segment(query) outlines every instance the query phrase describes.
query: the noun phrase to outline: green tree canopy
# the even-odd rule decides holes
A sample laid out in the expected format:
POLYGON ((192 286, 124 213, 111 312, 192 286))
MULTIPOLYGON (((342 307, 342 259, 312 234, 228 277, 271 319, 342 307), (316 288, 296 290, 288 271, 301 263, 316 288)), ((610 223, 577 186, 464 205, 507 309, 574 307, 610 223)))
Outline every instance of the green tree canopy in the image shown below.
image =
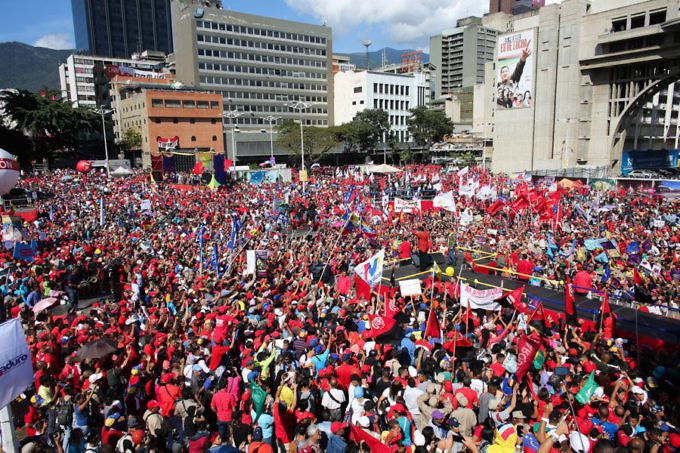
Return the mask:
POLYGON ((124 147, 130 150, 137 150, 141 148, 142 142, 142 136, 138 129, 130 128, 125 131, 122 138, 121 143, 124 147))
MULTIPOLYGON (((325 128, 310 126, 304 126, 304 144, 305 160, 307 164, 319 161, 323 156, 340 143, 338 136, 338 132, 334 127, 325 128)), ((287 119, 277 125, 277 145, 282 148, 287 150, 290 155, 301 160, 301 144, 300 125, 293 120, 287 119)))
POLYGON ((423 106, 411 110, 411 115, 407 122, 409 132, 417 145, 424 146, 441 141, 444 137, 453 133, 453 122, 441 111, 436 111, 430 110, 423 106))

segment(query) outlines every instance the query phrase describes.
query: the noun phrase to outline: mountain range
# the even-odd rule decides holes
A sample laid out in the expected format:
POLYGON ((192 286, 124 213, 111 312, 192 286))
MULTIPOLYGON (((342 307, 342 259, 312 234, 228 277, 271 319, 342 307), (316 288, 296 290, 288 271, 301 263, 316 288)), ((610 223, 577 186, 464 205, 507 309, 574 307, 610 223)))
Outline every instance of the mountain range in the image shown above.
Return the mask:
MULTIPOLYGON (((397 49, 386 47, 386 48, 370 52, 368 53, 371 68, 376 69, 382 67, 383 55, 383 49, 386 64, 395 64, 400 63, 402 54, 414 52, 414 49, 397 49)), ((350 63, 355 65, 359 68, 366 68, 366 52, 345 53, 337 52, 334 54, 349 56, 350 58, 350 63)), ((422 53, 422 59, 423 63, 429 62, 429 54, 425 53, 422 53)))
POLYGON ((0 44, 0 88, 17 88, 32 91, 38 91, 45 86, 54 90, 60 90, 59 74, 58 69, 59 64, 64 63, 73 50, 57 50, 33 46, 18 42, 6 42, 0 44))

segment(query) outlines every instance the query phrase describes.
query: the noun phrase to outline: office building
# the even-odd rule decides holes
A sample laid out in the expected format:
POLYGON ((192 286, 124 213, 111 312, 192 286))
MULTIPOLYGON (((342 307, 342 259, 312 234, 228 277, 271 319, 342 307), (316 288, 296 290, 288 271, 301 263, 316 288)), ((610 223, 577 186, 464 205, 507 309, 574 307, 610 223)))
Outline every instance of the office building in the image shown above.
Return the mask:
POLYGON ((125 77, 114 77, 115 86, 116 112, 114 116, 115 132, 117 137, 122 137, 128 129, 137 129, 142 135, 141 154, 143 168, 162 168, 161 153, 171 151, 180 152, 179 156, 187 156, 185 165, 176 167, 181 171, 190 171, 196 158, 194 154, 202 152, 224 153, 224 139, 222 131, 222 115, 223 107, 221 95, 195 89, 179 88, 168 81, 149 81, 125 77))
POLYGON ((164 54, 156 52, 144 52, 140 55, 136 55, 132 58, 115 58, 75 54, 70 55, 65 62, 58 67, 60 80, 61 100, 70 102, 75 107, 96 107, 102 105, 109 106, 110 102, 109 89, 109 81, 114 76, 120 74, 143 76, 154 78, 168 78, 172 75, 164 71, 164 54))
POLYGON ((301 120, 305 126, 327 126, 333 123, 332 74, 332 35, 329 27, 239 13, 208 6, 203 2, 177 0, 172 2, 173 30, 177 79, 188 85, 222 92, 226 110, 237 112, 238 117, 225 117, 225 127, 238 126, 241 133, 237 135, 238 158, 253 158, 270 153, 268 126, 268 117, 301 120), (305 110, 296 110, 286 105, 295 101, 309 103, 305 110))
POLYGON ((428 89, 425 76, 421 74, 397 74, 369 71, 347 71, 337 73, 334 77, 334 116, 336 125, 344 124, 352 121, 357 113, 366 109, 381 109, 388 113, 391 132, 398 142, 407 142, 411 141, 407 128, 407 121, 410 115, 409 110, 421 106, 425 106, 428 89))
POLYGON ((515 16, 499 13, 484 17, 487 26, 506 27, 499 35, 496 61, 487 65, 490 69, 483 91, 489 105, 479 110, 486 112, 486 120, 476 119, 474 123, 490 132, 493 140, 493 170, 511 173, 527 170, 540 174, 564 174, 599 177, 619 174, 657 162, 669 162, 670 151, 677 148, 680 135, 679 112, 680 48, 678 38, 680 31, 680 2, 676 0, 564 0, 561 4, 549 5, 538 10, 515 16), (492 130, 484 126, 492 123, 492 130))
POLYGON ((158 51, 168 54, 173 51, 170 6, 171 0, 71 0, 76 46, 78 51, 101 56, 125 58, 136 52, 147 50, 158 51))
POLYGON ((519 14, 545 6, 545 0, 489 0, 489 13, 492 14, 500 12, 508 14, 519 14))
POLYGON ((493 29, 483 25, 480 17, 469 17, 458 20, 455 28, 448 30, 430 38, 430 61, 434 67, 435 97, 440 97, 452 94, 455 89, 463 87, 471 87, 484 81, 484 63, 493 60, 497 32, 493 29))

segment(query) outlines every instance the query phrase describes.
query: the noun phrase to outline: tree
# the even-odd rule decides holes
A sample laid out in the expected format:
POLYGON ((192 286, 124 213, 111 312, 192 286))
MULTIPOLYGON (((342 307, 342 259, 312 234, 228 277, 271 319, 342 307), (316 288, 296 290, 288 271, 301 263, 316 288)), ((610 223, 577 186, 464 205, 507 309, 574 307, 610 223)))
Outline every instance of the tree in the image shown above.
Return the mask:
POLYGON ((390 127, 388 115, 386 111, 379 109, 367 109, 357 113, 351 123, 353 144, 357 145, 361 151, 368 151, 374 149, 378 143, 383 142, 383 137, 389 134, 390 127))
POLYGON ((4 113, 8 120, 8 128, 22 133, 31 141, 33 150, 31 156, 22 156, 31 159, 46 157, 52 157, 53 152, 75 149, 83 135, 97 130, 100 123, 99 116, 86 108, 80 107, 74 108, 70 103, 59 102, 56 93, 43 90, 38 94, 31 93, 23 90, 11 90, 0 93, 0 102, 3 106, 4 113))
POLYGON ((409 132, 417 145, 424 146, 428 146, 432 144, 443 140, 444 137, 453 133, 453 124, 451 120, 445 116, 444 112, 430 110, 423 106, 411 110, 411 115, 407 122, 409 132))
MULTIPOLYGON (((304 127, 304 145, 305 159, 307 163, 312 163, 317 162, 328 152, 340 143, 337 133, 334 127, 323 128, 312 126, 304 127)), ((289 154, 297 159, 301 158, 300 152, 301 146, 300 126, 292 120, 288 119, 281 122, 277 127, 277 145, 284 149, 288 150, 289 154)))
POLYGON ((131 150, 137 150, 141 148, 142 142, 142 136, 140 132, 136 129, 130 128, 125 131, 122 138, 121 143, 126 149, 131 150))

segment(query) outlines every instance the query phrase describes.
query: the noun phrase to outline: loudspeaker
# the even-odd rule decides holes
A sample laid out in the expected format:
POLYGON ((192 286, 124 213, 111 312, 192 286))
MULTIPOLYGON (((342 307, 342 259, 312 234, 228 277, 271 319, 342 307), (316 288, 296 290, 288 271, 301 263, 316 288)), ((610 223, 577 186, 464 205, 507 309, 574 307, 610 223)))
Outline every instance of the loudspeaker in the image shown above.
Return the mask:
MULTIPOLYGON (((416 267, 420 267, 421 266, 419 253, 413 253, 411 256, 413 263, 416 267)), ((431 254, 426 254, 424 260, 424 267, 431 266, 433 261, 431 254)))

